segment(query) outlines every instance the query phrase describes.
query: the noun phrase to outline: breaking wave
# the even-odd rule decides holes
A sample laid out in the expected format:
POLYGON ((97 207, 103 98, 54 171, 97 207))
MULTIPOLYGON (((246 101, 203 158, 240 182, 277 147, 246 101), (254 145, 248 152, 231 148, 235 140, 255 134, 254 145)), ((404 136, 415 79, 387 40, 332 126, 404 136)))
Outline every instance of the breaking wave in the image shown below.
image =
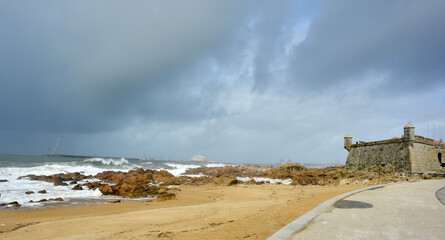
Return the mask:
POLYGON ((130 162, 124 158, 119 159, 105 158, 89 158, 91 159, 86 159, 81 162, 86 163, 90 163, 94 165, 103 165, 112 166, 110 165, 119 166, 130 165, 130 162))

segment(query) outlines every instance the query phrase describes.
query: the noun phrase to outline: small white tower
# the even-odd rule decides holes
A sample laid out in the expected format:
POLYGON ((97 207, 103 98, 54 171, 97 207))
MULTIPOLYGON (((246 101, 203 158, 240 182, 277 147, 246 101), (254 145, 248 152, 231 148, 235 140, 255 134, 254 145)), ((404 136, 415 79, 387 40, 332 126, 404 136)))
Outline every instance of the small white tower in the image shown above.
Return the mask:
POLYGON ((410 123, 408 123, 404 128, 404 139, 413 140, 414 140, 415 132, 415 127, 410 123))
POLYGON ((352 136, 348 133, 344 138, 344 145, 345 147, 351 145, 352 145, 352 136))

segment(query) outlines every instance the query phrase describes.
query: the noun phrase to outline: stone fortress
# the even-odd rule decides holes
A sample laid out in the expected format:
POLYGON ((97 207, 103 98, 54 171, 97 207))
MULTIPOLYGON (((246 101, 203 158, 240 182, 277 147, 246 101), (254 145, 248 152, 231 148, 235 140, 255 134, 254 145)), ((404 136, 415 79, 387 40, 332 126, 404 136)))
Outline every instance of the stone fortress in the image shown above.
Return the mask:
POLYGON ((409 123, 404 128, 404 135, 400 138, 394 138, 386 140, 369 142, 358 142, 355 144, 352 143, 352 136, 348 134, 344 138, 344 146, 349 152, 346 163, 346 167, 359 167, 366 168, 375 165, 386 165, 391 164, 397 171, 411 173, 425 173, 438 171, 445 166, 445 144, 442 139, 438 141, 420 136, 415 136, 415 127, 409 123))

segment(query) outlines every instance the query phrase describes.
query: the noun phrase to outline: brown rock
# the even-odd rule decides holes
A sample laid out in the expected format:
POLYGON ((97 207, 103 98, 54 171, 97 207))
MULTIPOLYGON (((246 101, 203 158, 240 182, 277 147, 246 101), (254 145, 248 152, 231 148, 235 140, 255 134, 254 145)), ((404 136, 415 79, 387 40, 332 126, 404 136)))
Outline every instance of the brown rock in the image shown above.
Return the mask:
POLYGON ((21 205, 16 201, 12 202, 11 202, 6 205, 13 205, 13 207, 20 207, 21 205))
POLYGON ((165 201, 168 200, 176 200, 176 195, 174 193, 162 192, 163 193, 158 193, 156 196, 156 201, 159 202, 165 201))
POLYGON ((113 188, 108 185, 104 184, 100 186, 99 189, 102 193, 104 195, 113 195, 114 193, 114 192, 113 188))
POLYGON ((48 192, 45 190, 41 190, 37 192, 40 194, 46 194, 48 192))
POLYGON ((236 184, 240 183, 240 181, 236 179, 233 179, 233 180, 229 182, 228 186, 236 185, 236 184))
POLYGON ((89 187, 87 188, 91 189, 95 189, 98 188, 101 184, 97 182, 89 182, 82 185, 89 187))
POLYGON ((78 184, 71 189, 73 190, 83 190, 82 186, 79 184, 78 184))
POLYGON ((49 199, 49 201, 65 201, 61 198, 60 197, 53 199, 49 199))
POLYGON ((54 184, 56 186, 68 186, 68 184, 67 184, 62 181, 66 180, 60 177, 53 177, 53 179, 51 180, 54 184))
POLYGON ((32 191, 26 191, 25 194, 30 195, 30 194, 34 194, 34 192, 32 191))

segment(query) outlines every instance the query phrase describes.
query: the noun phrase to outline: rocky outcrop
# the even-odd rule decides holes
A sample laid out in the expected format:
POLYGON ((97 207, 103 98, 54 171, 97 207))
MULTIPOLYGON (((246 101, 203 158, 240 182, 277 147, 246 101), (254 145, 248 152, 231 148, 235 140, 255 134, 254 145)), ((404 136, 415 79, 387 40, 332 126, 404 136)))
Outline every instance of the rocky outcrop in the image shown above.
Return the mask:
POLYGON ((17 208, 21 206, 17 201, 13 201, 15 202, 5 203, 0 204, 0 207, 6 206, 7 207, 13 207, 17 208))
POLYGON ((166 181, 170 182, 170 180, 174 179, 174 176, 168 172, 163 170, 159 171, 139 168, 135 170, 131 170, 127 172, 116 171, 108 171, 97 174, 95 177, 103 181, 107 183, 103 183, 94 182, 83 184, 92 189, 100 188, 98 189, 105 195, 112 195, 131 198, 148 197, 155 196, 158 192, 160 188, 156 183, 162 181, 166 181), (111 182, 116 185, 106 184, 111 182))
POLYGON ((297 163, 292 163, 294 164, 288 164, 274 168, 268 170, 265 175, 266 177, 274 179, 286 179, 291 178, 297 174, 302 171, 306 171, 308 169, 307 168, 297 163))
POLYGON ((57 198, 53 198, 47 200, 49 201, 63 201, 65 200, 59 197, 57 198))
POLYGON ((43 181, 50 182, 54 184, 56 186, 68 186, 68 184, 64 182, 69 181, 77 181, 89 178, 91 178, 91 176, 86 176, 77 172, 73 172, 75 173, 63 173, 52 175, 47 176, 45 175, 35 175, 33 174, 20 177, 18 178, 20 179, 25 178, 29 178, 30 180, 43 181))
POLYGON ((195 175, 202 174, 207 176, 218 177, 260 177, 264 176, 264 172, 270 168, 261 168, 260 166, 250 165, 244 166, 236 166, 214 167, 204 167, 189 169, 185 173, 195 175))
POLYGON ((115 185, 110 185, 102 183, 93 182, 93 183, 87 185, 94 189, 98 188, 101 191, 103 195, 112 195, 131 198, 149 197, 158 194, 159 186, 140 183, 133 183, 121 182, 115 185))

